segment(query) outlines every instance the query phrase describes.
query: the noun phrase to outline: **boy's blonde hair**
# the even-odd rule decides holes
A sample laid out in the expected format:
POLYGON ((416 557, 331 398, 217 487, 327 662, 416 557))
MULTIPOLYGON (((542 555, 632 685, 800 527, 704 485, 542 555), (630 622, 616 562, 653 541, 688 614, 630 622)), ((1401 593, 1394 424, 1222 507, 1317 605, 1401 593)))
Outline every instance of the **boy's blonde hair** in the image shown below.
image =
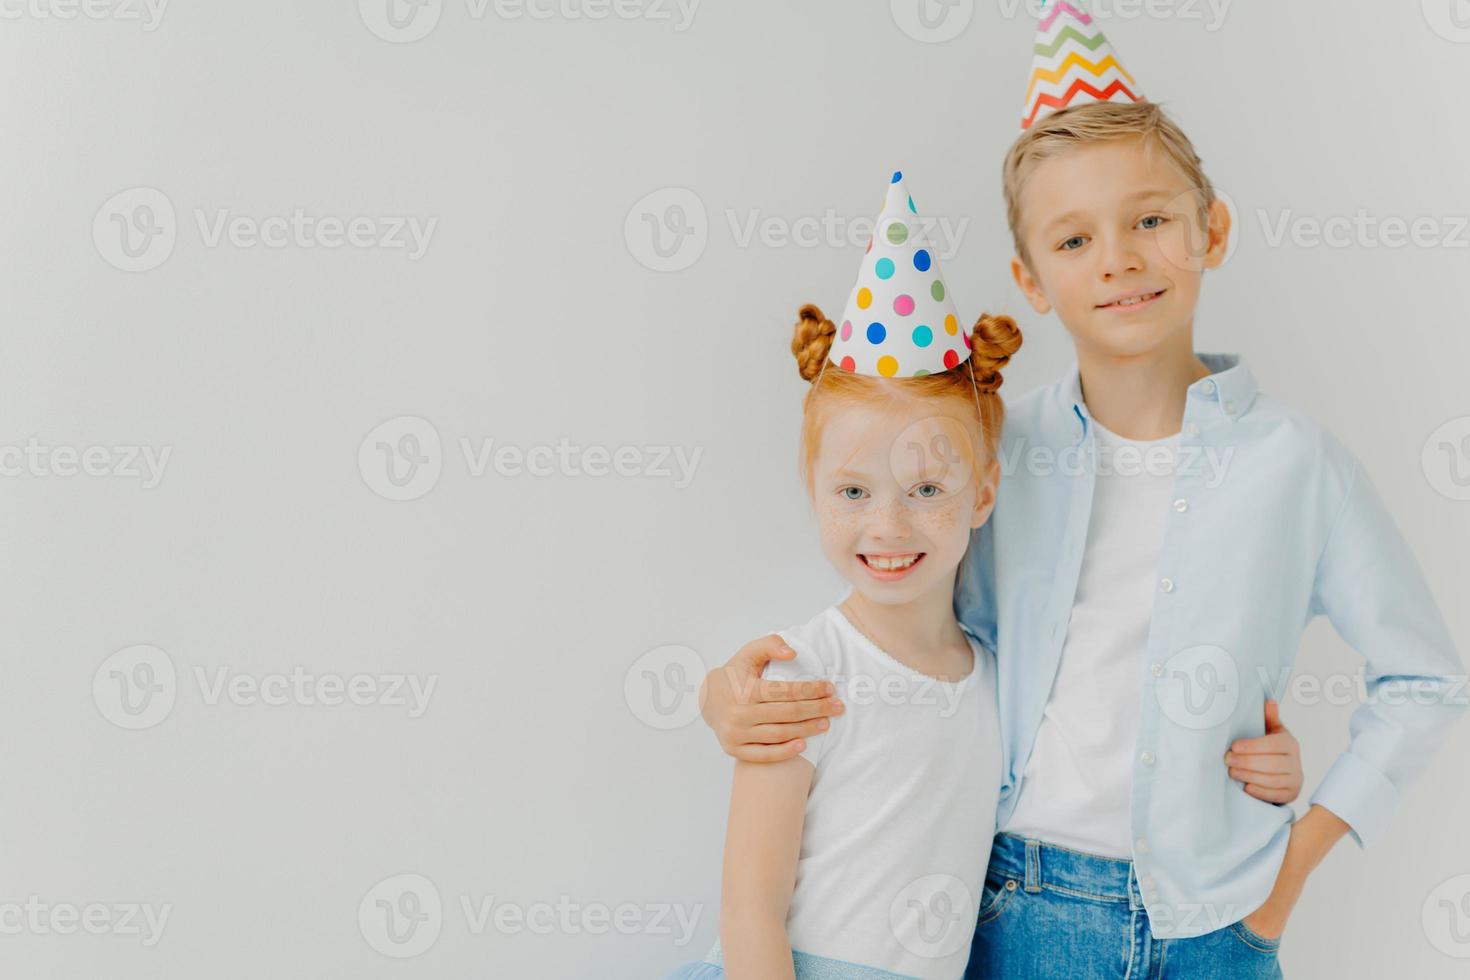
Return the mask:
POLYGON ((1044 118, 1023 134, 1010 149, 1004 162, 1003 181, 1008 220, 1017 253, 1029 268, 1031 263, 1021 232, 1021 194, 1026 180, 1040 163, 1078 147, 1108 141, 1132 138, 1142 139, 1147 154, 1159 148, 1191 185, 1197 196, 1201 221, 1205 220, 1216 198, 1214 189, 1191 142, 1179 126, 1155 103, 1106 103, 1088 104, 1067 109, 1044 118))

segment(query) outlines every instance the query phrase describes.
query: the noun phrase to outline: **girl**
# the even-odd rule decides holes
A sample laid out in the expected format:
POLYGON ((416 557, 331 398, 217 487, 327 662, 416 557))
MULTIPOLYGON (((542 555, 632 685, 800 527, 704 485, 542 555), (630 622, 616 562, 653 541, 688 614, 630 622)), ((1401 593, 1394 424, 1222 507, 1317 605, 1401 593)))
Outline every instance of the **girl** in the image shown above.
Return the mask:
POLYGON ((736 762, 725 852, 719 941, 702 962, 682 966, 669 980, 816 978, 958 978, 965 970, 993 832, 1001 766, 994 657, 957 623, 953 610, 956 573, 973 531, 988 520, 1000 475, 995 450, 1002 423, 1001 370, 1022 342, 1010 318, 983 316, 969 335, 963 334, 899 173, 894 175, 882 217, 840 329, 812 305, 802 308, 791 346, 803 379, 812 383, 803 407, 802 474, 819 523, 824 553, 852 588, 841 602, 781 635, 799 656, 767 666, 767 678, 831 680, 851 709, 842 727, 807 738, 801 755, 773 764, 736 762))

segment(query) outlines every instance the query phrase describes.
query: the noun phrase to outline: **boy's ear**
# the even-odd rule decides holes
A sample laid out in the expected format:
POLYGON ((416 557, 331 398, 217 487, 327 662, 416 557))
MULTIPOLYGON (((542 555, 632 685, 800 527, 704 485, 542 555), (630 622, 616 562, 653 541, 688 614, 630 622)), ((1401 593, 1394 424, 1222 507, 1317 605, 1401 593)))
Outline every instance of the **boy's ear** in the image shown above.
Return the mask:
POLYGON ((1014 280, 1035 312, 1042 315, 1050 314, 1052 307, 1044 294, 1039 283, 1020 256, 1013 256, 1011 263, 1011 269, 1014 280))
POLYGON ((1217 198, 1211 206, 1209 212, 1208 245, 1204 260, 1203 267, 1207 269, 1218 269, 1223 263, 1228 251, 1233 222, 1230 209, 1222 199, 1217 198))

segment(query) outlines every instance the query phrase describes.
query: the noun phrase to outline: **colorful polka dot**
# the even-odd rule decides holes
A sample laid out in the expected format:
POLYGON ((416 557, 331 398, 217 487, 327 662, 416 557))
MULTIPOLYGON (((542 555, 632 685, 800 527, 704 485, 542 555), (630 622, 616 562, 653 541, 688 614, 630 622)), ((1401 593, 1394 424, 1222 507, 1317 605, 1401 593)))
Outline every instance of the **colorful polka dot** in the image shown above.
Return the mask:
POLYGON ((889 242, 894 245, 902 245, 908 240, 909 232, 908 226, 901 222, 895 221, 887 229, 886 235, 889 242))
POLYGON ((945 319, 944 325, 946 332, 953 337, 958 331, 958 322, 956 317, 952 314, 948 314, 945 319))
POLYGON ((851 321, 844 321, 840 334, 842 340, 847 342, 850 338, 852 333, 852 326, 851 321))
POLYGON ((891 377, 895 376, 898 370, 898 362, 894 357, 885 355, 878 360, 877 368, 881 376, 886 377, 891 377))
POLYGON ((961 339, 962 339, 966 348, 970 349, 972 345, 971 336, 967 333, 961 335, 961 339))
POLYGON ((915 371, 913 377, 917 378, 929 376, 932 373, 923 369, 915 371))
POLYGON ((899 183, 903 179, 903 175, 901 171, 895 171, 892 177, 892 183, 895 184, 899 183))
POLYGON ((915 268, 920 272, 928 272, 932 265, 932 259, 928 250, 920 249, 915 254, 913 260, 915 268))
POLYGON ((959 355, 953 350, 947 350, 944 355, 944 363, 947 369, 952 369, 958 365, 959 361, 959 355))
POLYGON ((909 316, 914 312, 915 306, 915 302, 911 296, 905 294, 897 297, 894 302, 894 311, 900 316, 909 316))
POLYGON ((908 200, 908 204, 909 208, 912 213, 918 213, 914 202, 912 196, 909 196, 908 200))
POLYGON ((886 338, 886 328, 881 322, 873 322, 867 328, 866 335, 868 342, 876 346, 883 343, 886 338))
POLYGON ((931 289, 931 295, 935 301, 944 301, 946 294, 946 290, 943 281, 936 279, 933 283, 931 289))
POLYGON ((933 337, 933 333, 931 327, 924 325, 914 327, 912 334, 913 343, 918 347, 923 348, 927 347, 932 343, 933 337))
POLYGON ((865 287, 859 289, 857 296, 857 304, 860 309, 866 310, 872 305, 872 294, 870 290, 865 287))
POLYGON ((855 360, 850 356, 844 356, 839 365, 843 370, 855 373, 855 360))
POLYGON ((878 260, 875 266, 875 273, 881 280, 889 280, 895 273, 895 263, 890 259, 885 257, 878 260))
POLYGON ((871 236, 864 254, 870 253, 872 249, 874 240, 871 236))

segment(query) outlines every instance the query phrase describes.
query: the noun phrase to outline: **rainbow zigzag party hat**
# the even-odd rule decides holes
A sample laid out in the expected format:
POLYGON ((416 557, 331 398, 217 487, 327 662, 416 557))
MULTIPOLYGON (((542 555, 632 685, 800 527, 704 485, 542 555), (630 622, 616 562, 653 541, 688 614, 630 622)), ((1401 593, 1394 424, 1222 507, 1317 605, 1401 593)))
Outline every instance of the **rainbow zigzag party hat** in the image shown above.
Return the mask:
POLYGON ((1087 12, 1085 0, 1044 0, 1034 51, 1034 60, 1026 97, 1026 109, 1021 126, 1024 131, 1047 116, 1077 105, 1099 102, 1140 102, 1144 99, 1133 77, 1124 69, 1095 19, 1087 12))

